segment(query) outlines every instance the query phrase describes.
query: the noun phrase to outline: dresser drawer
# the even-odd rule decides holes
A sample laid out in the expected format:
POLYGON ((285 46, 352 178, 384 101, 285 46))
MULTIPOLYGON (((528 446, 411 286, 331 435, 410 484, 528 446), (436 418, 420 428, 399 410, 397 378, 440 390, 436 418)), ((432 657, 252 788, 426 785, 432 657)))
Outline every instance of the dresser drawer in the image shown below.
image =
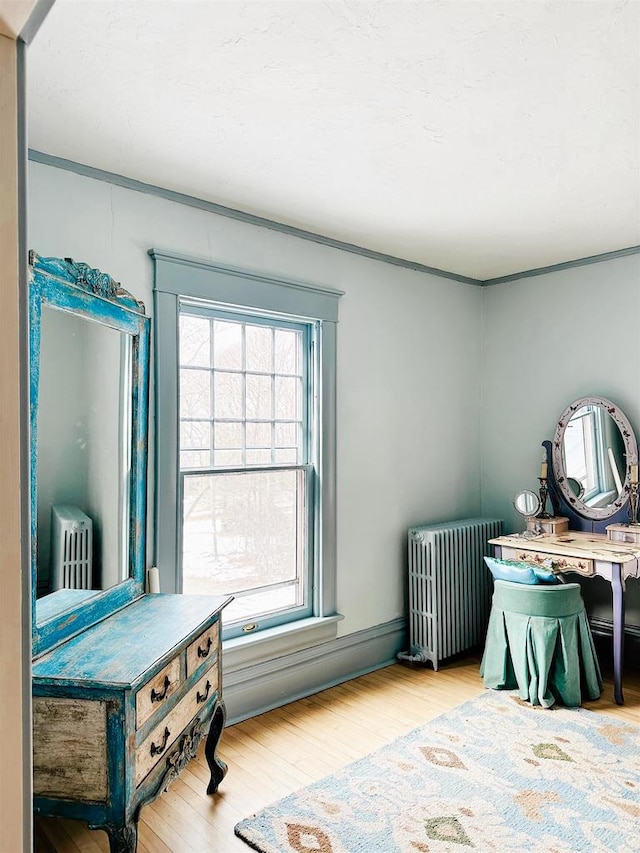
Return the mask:
POLYGON ((218 689, 218 665, 211 667, 179 702, 151 732, 136 750, 135 761, 135 770, 136 786, 138 786, 148 774, 161 760, 188 724, 205 704, 214 696, 218 689))
POLYGON ((164 705, 169 697, 174 694, 180 685, 180 658, 176 657, 151 680, 138 690, 136 697, 136 728, 139 729, 152 715, 158 709, 164 705))
POLYGON ((187 647, 187 653, 186 670, 188 678, 200 667, 205 663, 209 663, 216 657, 218 649, 219 627, 219 622, 215 622, 187 647))
POLYGON ((522 562, 527 562, 550 568, 558 572, 575 572, 587 576, 595 574, 595 568, 593 560, 546 553, 523 549, 502 548, 502 558, 522 562))

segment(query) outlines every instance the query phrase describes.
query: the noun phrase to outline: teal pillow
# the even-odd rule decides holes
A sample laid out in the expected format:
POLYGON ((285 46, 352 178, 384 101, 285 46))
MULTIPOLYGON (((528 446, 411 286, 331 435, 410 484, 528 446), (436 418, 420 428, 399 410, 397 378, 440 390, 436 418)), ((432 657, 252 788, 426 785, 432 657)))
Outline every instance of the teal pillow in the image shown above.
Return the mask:
POLYGON ((526 563, 489 557, 484 557, 485 562, 495 579, 503 580, 518 583, 531 585, 543 583, 557 583, 558 579, 550 569, 545 568, 526 563))
POLYGON ((535 565, 537 566, 532 566, 533 570, 537 577, 540 583, 546 583, 557 584, 561 582, 558 577, 551 569, 535 565))

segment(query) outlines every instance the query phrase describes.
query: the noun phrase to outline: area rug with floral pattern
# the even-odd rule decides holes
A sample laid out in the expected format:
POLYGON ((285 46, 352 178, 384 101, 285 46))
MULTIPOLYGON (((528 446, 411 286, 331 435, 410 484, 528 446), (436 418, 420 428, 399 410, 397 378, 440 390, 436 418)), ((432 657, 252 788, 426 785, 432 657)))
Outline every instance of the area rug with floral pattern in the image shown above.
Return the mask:
POLYGON ((638 853, 640 849, 640 728, 585 709, 534 709, 511 693, 488 691, 318 782, 291 795, 237 824, 234 832, 259 853, 443 853, 447 851, 537 851, 541 853, 596 852, 638 853))

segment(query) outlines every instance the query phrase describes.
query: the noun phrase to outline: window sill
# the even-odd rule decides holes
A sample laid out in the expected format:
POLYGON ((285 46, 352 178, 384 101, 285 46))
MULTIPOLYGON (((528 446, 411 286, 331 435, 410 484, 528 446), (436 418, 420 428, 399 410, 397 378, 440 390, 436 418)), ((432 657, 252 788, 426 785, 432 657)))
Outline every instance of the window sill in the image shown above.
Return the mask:
POLYGON ((337 634, 337 623, 344 618, 341 614, 323 617, 312 617, 265 630, 255 634, 223 641, 223 667, 225 672, 230 673, 248 666, 277 658, 334 639, 337 634))

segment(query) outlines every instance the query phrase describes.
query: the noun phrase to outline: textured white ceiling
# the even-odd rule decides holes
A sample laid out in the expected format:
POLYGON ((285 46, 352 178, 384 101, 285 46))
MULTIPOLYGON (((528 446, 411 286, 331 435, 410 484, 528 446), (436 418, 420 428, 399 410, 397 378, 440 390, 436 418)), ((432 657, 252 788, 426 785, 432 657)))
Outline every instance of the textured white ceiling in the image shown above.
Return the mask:
POLYGON ((235 0, 125 2, 57 0, 28 54, 29 147, 433 267, 484 279, 627 247, 640 243, 640 2, 539 2, 436 1, 346 2, 235 0))

